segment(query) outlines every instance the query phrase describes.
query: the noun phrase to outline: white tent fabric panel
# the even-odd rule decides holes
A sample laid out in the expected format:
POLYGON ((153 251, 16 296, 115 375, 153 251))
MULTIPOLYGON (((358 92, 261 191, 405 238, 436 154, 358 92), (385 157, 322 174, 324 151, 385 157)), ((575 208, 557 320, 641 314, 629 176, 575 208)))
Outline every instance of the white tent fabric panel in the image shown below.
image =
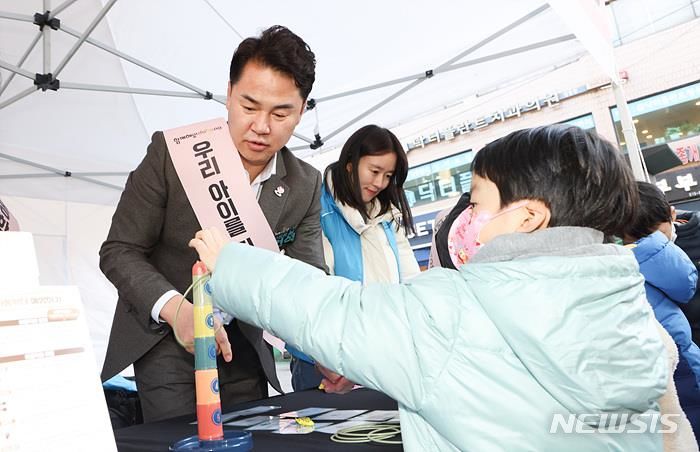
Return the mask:
MULTIPOLYGON (((433 2, 407 1, 336 3, 316 0, 293 4, 281 1, 265 1, 252 4, 214 0, 203 2, 156 0, 145 2, 126 0, 116 2, 58 77, 65 86, 76 83, 178 92, 192 97, 209 90, 218 100, 83 91, 61 88, 56 92, 36 92, 0 110, 0 154, 11 155, 70 172, 126 172, 134 168, 143 156, 151 132, 227 114, 221 102, 225 93, 231 54, 243 36, 251 36, 276 23, 287 25, 309 43, 317 57, 317 80, 310 97, 319 99, 317 112, 307 112, 297 130, 299 136, 312 139, 317 125, 326 144, 321 150, 337 148, 354 129, 371 122, 391 127, 427 110, 501 86, 529 74, 541 72, 575 59, 585 51, 551 7, 541 0, 502 0, 485 4, 441 0, 433 2), (182 86, 93 46, 98 41, 184 82, 182 86), (328 96, 409 76, 403 83, 327 101, 328 96), (511 56, 442 73, 444 63, 460 64, 505 52, 511 56), (417 85, 364 118, 363 114, 413 83, 417 85), (436 76, 411 83, 410 76, 420 76, 431 69, 436 76), (341 131, 343 126, 362 116, 360 120, 341 131), (522 47, 549 45, 525 51, 522 47)), ((51 44, 51 68, 55 68, 77 41, 63 30, 80 35, 108 1, 78 0, 59 13, 62 30, 48 32, 51 44)), ((70 191, 58 180, 12 179, 10 188, 0 187, 0 192, 33 197, 40 185, 48 198, 114 204, 117 199, 110 188, 70 191)), ((29 22, 0 19, 0 60, 15 66, 39 30, 29 22)), ((0 10, 26 17, 42 9, 43 2, 0 0, 0 10)), ((30 74, 44 72, 40 41, 22 67, 30 74)), ((31 88, 32 81, 18 75, 0 100, 31 88)), ((116 186, 123 184, 124 176, 117 180, 96 176, 99 181, 116 186)), ((289 146, 308 146, 307 142, 295 137, 289 146)), ((11 73, 3 68, 0 73, 5 80, 11 73)), ((0 184, 7 187, 9 179, 0 179, 0 184)), ((312 152, 308 149, 298 153, 302 157, 312 152)))
POLYGON ((3 201, 18 221, 22 230, 33 234, 39 272, 39 284, 44 285, 73 285, 78 286, 85 309, 96 362, 100 370, 103 362, 117 297, 115 289, 98 270, 98 254, 100 246, 106 237, 114 207, 96 204, 78 203, 8 196, 3 196, 3 201))
MULTIPOLYGON (((346 4, 315 1, 293 4, 282 2, 261 2, 254 4, 240 4, 222 1, 210 2, 244 36, 255 35, 268 26, 279 23, 287 25, 305 39, 317 56, 317 77, 311 97, 320 99, 341 92, 424 72, 433 69, 543 5, 541 1, 503 1, 498 8, 483 7, 478 10, 463 2, 373 2, 365 0, 346 4)), ((163 1, 148 1, 147 11, 135 17, 124 2, 115 6, 107 17, 117 46, 122 50, 213 93, 225 95, 230 55, 241 39, 204 4, 178 8, 177 3, 163 1), (142 43, 150 38, 169 42, 167 50, 154 52, 142 43), (153 17, 162 14, 170 24, 189 24, 185 27, 167 26, 153 36, 153 29, 160 26, 153 17)), ((504 83, 509 80, 571 59, 585 51, 579 43, 572 40, 500 61, 437 75, 332 139, 328 146, 338 146, 354 130, 364 123, 373 122, 389 125, 433 107, 504 83)), ((548 8, 457 62, 482 57, 525 45, 571 34, 552 10, 548 8)), ((223 113, 206 102, 187 101, 187 109, 172 108, 179 100, 160 97, 140 96, 135 99, 147 130, 156 130, 170 126, 179 120, 184 123, 223 113)), ((377 92, 372 91, 318 104, 322 138, 410 82, 406 82, 377 92)), ((151 87, 166 86, 157 76, 128 63, 123 67, 131 86, 151 87)), ((313 137, 316 124, 315 114, 307 114, 297 130, 304 137, 313 137)), ((308 144, 294 138, 290 146, 308 144)), ((177 89, 176 85, 166 81, 168 89, 177 89)))

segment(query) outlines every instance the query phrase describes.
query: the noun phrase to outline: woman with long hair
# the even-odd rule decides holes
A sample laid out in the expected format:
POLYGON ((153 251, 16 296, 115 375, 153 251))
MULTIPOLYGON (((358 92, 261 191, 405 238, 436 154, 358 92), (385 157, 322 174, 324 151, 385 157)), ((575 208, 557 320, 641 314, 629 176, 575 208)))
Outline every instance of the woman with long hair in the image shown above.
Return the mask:
MULTIPOLYGON (((326 263, 331 273, 365 284, 374 282, 401 283, 418 274, 420 270, 406 235, 413 231, 413 220, 403 188, 408 172, 408 159, 398 139, 390 130, 374 125, 367 125, 356 131, 346 142, 337 161, 328 166, 325 172, 321 198, 321 222, 326 263)), ((292 381, 295 391, 318 387, 322 380, 326 392, 346 392, 352 388, 353 383, 313 362, 311 358, 292 349, 292 381)))

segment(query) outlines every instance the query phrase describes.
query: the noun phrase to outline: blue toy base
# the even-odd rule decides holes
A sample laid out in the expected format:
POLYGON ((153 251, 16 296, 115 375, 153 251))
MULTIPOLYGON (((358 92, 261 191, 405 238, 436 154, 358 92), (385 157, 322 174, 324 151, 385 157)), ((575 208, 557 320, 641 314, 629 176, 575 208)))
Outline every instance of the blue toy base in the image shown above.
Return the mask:
POLYGON ((197 435, 192 436, 179 441, 171 445, 169 450, 176 452, 192 451, 199 452, 217 452, 224 451, 247 452, 253 450, 253 441, 251 433, 247 432, 232 430, 224 430, 224 439, 212 441, 200 441, 197 435))

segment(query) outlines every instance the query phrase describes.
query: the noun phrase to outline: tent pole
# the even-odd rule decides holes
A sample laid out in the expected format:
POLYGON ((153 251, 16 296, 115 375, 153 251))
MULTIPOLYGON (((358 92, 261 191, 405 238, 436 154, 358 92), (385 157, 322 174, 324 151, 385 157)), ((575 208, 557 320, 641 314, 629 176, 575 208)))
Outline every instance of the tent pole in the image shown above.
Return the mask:
POLYGON ((2 68, 27 78, 33 81, 35 80, 34 74, 33 74, 26 70, 10 64, 0 59, 0 68, 2 68))
POLYGON ((78 176, 70 176, 75 179, 80 180, 91 183, 120 191, 120 192, 124 190, 124 187, 122 186, 111 184, 94 179, 87 177, 76 175, 78 176))
POLYGON ((245 39, 244 38, 232 25, 219 11, 215 9, 213 5, 207 0, 203 0, 210 8, 228 27, 231 30, 236 34, 241 41, 245 39))
MULTIPOLYGON (((35 37, 30 45, 26 51, 22 56, 19 61, 17 67, 20 68, 24 63, 33 50, 36 45, 43 35, 40 31, 35 37)), ((6 81, 0 88, 0 97, 6 89, 16 74, 17 73, 12 70, 6 81)))
POLYGON ((61 176, 65 176, 67 172, 66 171, 57 169, 52 167, 37 163, 7 154, 3 153, 0 153, 0 158, 3 158, 19 163, 29 166, 47 171, 61 176))
POLYGON ((441 69, 450 65, 458 61, 465 56, 472 53, 477 50, 501 36, 531 19, 546 10, 550 8, 549 4, 545 3, 538 8, 504 27, 503 27, 494 33, 442 64, 438 69, 441 69))
POLYGON ((428 79, 427 77, 414 81, 368 109, 359 115, 349 121, 332 132, 322 138, 327 141, 351 125, 370 114, 401 95, 428 79))
POLYGON ((62 89, 84 90, 88 91, 107 92, 111 92, 131 94, 153 95, 160 96, 166 96, 186 98, 203 98, 200 94, 192 92, 183 92, 163 90, 158 90, 138 88, 103 85, 99 85, 65 82, 61 82, 60 87, 62 89))
POLYGON ((28 16, 5 12, 0 11, 0 18, 1 18, 20 21, 33 23, 34 22, 34 18, 32 16, 28 16))
MULTIPOLYGON (((50 62, 51 58, 51 54, 50 35, 51 27, 44 26, 42 31, 43 37, 43 73, 47 74, 51 72, 50 62)), ((50 0, 43 0, 44 11, 50 11, 50 0)))
POLYGON ((76 52, 104 17, 117 0, 110 0, 102 9, 88 27, 64 58, 58 65, 53 73, 53 74, 56 79, 76 52))
POLYGON ((458 63, 453 64, 443 70, 437 71, 441 73, 450 71, 506 57, 546 47, 560 43, 575 40, 576 36, 573 34, 569 34, 554 38, 501 52, 458 63))
MULTIPOLYGON (((25 173, 23 174, 0 175, 0 179, 13 179, 36 178, 59 177, 66 177, 66 174, 50 173, 25 173)), ((84 177, 119 177, 128 176, 129 172, 71 172, 71 177, 81 176, 84 177)))
POLYGON ((295 137, 310 144, 314 142, 315 141, 305 136, 295 132, 293 134, 294 138, 295 137))
POLYGON ((414 74, 399 78, 350 90, 318 98, 314 98, 317 103, 323 102, 352 95, 370 91, 411 81, 413 81, 425 76, 425 72, 422 73, 414 74))
POLYGON ((0 104, 0 110, 25 97, 37 91, 38 87, 33 86, 19 93, 13 97, 1 103, 0 104))
MULTIPOLYGON (((575 35, 569 34, 505 51, 456 64, 443 65, 433 70, 433 74, 442 73, 485 62, 525 52, 576 39, 575 35)), ((425 72, 406 76, 391 80, 326 96, 315 98, 317 103, 331 100, 377 89, 419 79, 425 76, 425 72)), ((473 46, 473 52, 480 47, 473 46)), ((517 25, 521 23, 522 20, 516 21, 517 25)), ((467 55, 463 53, 459 58, 467 55)), ((485 45, 487 42, 480 45, 485 45)))
POLYGON ((516 27, 526 22, 550 7, 547 3, 534 10, 485 38, 469 48, 443 63, 432 71, 428 71, 419 78, 382 101, 378 103, 329 134, 323 137, 324 142, 328 140, 339 133, 346 128, 380 108, 387 103, 403 94, 434 75, 435 73, 443 71, 448 68, 454 63, 458 61, 468 54, 472 53, 516 27))
MULTIPOLYGON (((225 104, 225 96, 214 96, 209 92, 194 86, 145 63, 100 42, 94 39, 87 37, 85 41, 103 50, 164 78, 191 90, 200 95, 192 97, 210 98, 221 104, 225 104)), ((64 26, 59 29, 75 37, 79 37, 79 33, 76 31, 64 26)), ((312 143, 315 141, 298 133, 294 133, 294 136, 308 143, 312 143)), ((62 83, 60 87, 69 87, 71 84, 62 83)), ((153 94, 148 92, 138 94, 153 94)), ((179 97, 191 97, 182 95, 179 97)))
POLYGON ((636 180, 649 182, 650 181, 637 136, 632 116, 623 91, 621 86, 616 80, 612 80, 612 89, 615 97, 619 115, 633 173, 636 180))
MULTIPOLYGON (((164 72, 144 62, 130 56, 96 40, 88 37, 84 41, 90 44, 133 64, 147 70, 168 80, 200 94, 200 97, 207 97, 207 91, 196 87, 186 82, 164 72)), ((61 24, 60 30, 75 37, 80 37, 80 34, 76 31, 61 24)), ((223 101, 216 99, 219 103, 225 103, 225 96, 223 101)))
POLYGON ((62 177, 66 177, 60 174, 48 173, 26 173, 24 174, 0 175, 0 180, 17 179, 39 178, 62 177))
POLYGON ((6 154, 0 152, 0 157, 19 163, 38 168, 63 177, 71 177, 88 182, 121 191, 124 187, 104 182, 84 176, 79 173, 74 174, 68 171, 61 170, 45 165, 40 164, 6 154))

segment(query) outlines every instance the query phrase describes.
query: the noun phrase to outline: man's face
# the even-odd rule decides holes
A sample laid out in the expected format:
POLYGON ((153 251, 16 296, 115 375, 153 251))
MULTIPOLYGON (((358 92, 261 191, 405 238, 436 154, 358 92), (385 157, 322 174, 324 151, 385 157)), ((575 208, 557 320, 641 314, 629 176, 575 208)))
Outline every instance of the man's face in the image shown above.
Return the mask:
POLYGON ((254 62, 248 62, 243 69, 240 79, 233 85, 229 85, 227 96, 228 121, 229 131, 246 169, 249 173, 257 175, 279 149, 286 145, 300 120, 305 104, 294 81, 291 77, 254 62))

